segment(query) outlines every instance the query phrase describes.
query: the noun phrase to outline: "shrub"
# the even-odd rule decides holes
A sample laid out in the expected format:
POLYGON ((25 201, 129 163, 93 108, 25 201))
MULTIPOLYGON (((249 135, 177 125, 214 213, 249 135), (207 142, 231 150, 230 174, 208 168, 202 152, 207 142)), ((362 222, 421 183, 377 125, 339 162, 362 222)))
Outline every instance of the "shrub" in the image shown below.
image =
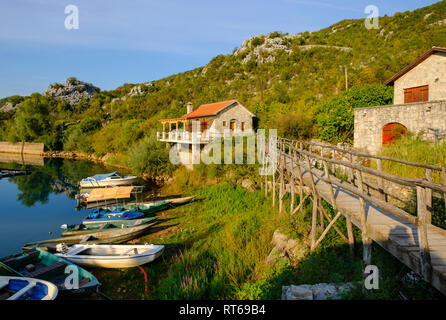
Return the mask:
POLYGON ((263 44, 265 41, 266 40, 262 37, 254 37, 256 38, 252 39, 251 44, 253 48, 254 46, 254 48, 258 46, 263 44))
POLYGON ((167 175, 170 175, 173 171, 175 167, 170 161, 169 156, 169 149, 165 148, 164 144, 160 143, 153 137, 147 137, 142 140, 131 147, 128 152, 128 164, 138 175, 146 174, 152 177, 167 175))
POLYGON ((351 143, 353 139, 354 121, 354 108, 359 108, 391 104, 393 97, 393 88, 374 83, 373 85, 357 86, 319 104, 317 108, 317 122, 319 129, 319 137, 324 140, 334 143, 343 142, 351 143))

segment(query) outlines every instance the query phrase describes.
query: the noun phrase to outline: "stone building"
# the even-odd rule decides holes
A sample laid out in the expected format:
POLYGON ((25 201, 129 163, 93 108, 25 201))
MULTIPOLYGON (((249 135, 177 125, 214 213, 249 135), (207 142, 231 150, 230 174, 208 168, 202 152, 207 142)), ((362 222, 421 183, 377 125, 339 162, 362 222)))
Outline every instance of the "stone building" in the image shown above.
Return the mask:
POLYGON ((189 152, 181 152, 180 157, 190 157, 190 152, 195 148, 201 148, 205 145, 209 144, 214 138, 219 138, 225 135, 233 136, 238 135, 246 135, 253 132, 253 121, 256 116, 240 103, 236 99, 222 102, 200 105, 195 111, 191 102, 187 103, 187 113, 179 118, 167 119, 160 120, 163 126, 163 132, 157 132, 157 137, 158 141, 174 144, 178 145, 178 150, 189 151, 189 152))
POLYGON ((382 146, 392 142, 400 135, 409 131, 415 134, 421 134, 425 140, 438 140, 446 137, 446 48, 434 47, 414 62, 393 76, 385 84, 394 86, 394 105, 354 109, 354 147, 375 154, 380 150, 382 146))

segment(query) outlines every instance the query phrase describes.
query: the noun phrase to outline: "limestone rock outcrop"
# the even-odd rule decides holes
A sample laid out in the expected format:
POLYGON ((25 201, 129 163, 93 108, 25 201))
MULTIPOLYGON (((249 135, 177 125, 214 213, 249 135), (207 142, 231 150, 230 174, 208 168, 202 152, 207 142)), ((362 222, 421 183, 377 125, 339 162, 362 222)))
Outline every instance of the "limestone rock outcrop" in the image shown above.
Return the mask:
POLYGON ((57 83, 51 85, 44 91, 42 95, 47 96, 51 96, 58 100, 61 99, 65 101, 71 105, 76 105, 84 99, 88 100, 93 97, 94 93, 100 92, 100 89, 88 83, 80 81, 75 78, 68 78, 64 84, 57 83))

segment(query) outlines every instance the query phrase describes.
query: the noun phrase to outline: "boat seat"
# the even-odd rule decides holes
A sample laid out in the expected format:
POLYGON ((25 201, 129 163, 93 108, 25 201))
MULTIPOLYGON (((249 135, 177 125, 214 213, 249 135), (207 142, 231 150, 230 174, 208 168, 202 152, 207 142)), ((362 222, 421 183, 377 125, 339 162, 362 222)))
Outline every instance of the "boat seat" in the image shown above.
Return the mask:
POLYGON ((6 300, 16 300, 23 295, 36 286, 36 284, 37 283, 34 282, 30 283, 26 286, 20 290, 18 291, 6 300))
POLYGON ((122 255, 126 255, 131 253, 129 252, 135 251, 134 255, 135 254, 137 254, 138 253, 137 248, 132 248, 130 249, 122 254, 122 255))
POLYGON ((69 255, 75 255, 89 248, 86 247, 80 247, 75 249, 69 250, 68 250, 66 254, 69 255))
POLYGON ((49 275, 51 273, 58 272, 56 271, 64 270, 67 264, 65 262, 61 261, 59 262, 58 262, 49 266, 44 267, 32 272, 28 273, 27 274, 28 277, 35 278, 41 278, 41 277, 49 275))
POLYGON ((4 280, 3 278, 1 281, 0 279, 0 290, 9 285, 9 279, 4 280))

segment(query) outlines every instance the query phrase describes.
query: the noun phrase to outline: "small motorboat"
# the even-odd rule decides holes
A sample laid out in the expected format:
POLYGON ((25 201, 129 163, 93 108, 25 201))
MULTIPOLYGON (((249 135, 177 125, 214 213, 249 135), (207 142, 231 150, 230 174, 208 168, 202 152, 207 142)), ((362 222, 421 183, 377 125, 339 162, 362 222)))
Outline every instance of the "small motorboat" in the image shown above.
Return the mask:
POLYGON ((89 214, 82 222, 83 224, 87 224, 100 222, 128 220, 140 218, 144 217, 144 213, 136 211, 115 211, 117 212, 112 212, 104 213, 98 212, 89 214))
POLYGON ((104 174, 100 174, 85 178, 80 181, 80 186, 84 188, 106 187, 109 186, 126 186, 131 184, 136 181, 137 177, 132 175, 126 176, 121 175, 118 171, 113 171, 115 172, 104 174))
POLYGON ((127 268, 142 265, 151 262, 160 256, 164 249, 164 245, 156 245, 152 244, 144 245, 108 245, 86 244, 75 244, 67 249, 63 248, 63 252, 54 254, 80 266, 91 267, 114 268, 127 268))
POLYGON ((99 286, 100 284, 96 278, 91 273, 72 263, 40 248, 34 248, 15 255, 11 255, 0 259, 0 275, 9 276, 14 276, 39 279, 48 281, 56 285, 59 291, 68 291, 70 292, 92 288, 99 286), (66 283, 70 274, 77 275, 77 279, 73 278, 69 286, 66 283))
POLYGON ((158 218, 155 215, 154 217, 150 217, 139 219, 125 220, 105 221, 94 223, 85 224, 69 225, 70 226, 64 225, 60 227, 64 230, 61 232, 63 237, 75 235, 88 234, 97 232, 106 231, 110 229, 122 228, 128 228, 152 222, 158 218))
POLYGON ((59 243, 103 244, 119 244, 136 238, 146 233, 150 227, 158 223, 160 221, 154 220, 154 221, 133 227, 125 228, 113 228, 87 234, 81 234, 57 238, 38 241, 26 244, 21 249, 30 249, 38 247, 43 247, 48 248, 51 250, 55 249, 56 245, 59 243))
POLYGON ((4 276, 0 276, 0 300, 54 300, 58 294, 58 290, 57 286, 50 282, 42 280, 31 278, 22 277, 4 276))

